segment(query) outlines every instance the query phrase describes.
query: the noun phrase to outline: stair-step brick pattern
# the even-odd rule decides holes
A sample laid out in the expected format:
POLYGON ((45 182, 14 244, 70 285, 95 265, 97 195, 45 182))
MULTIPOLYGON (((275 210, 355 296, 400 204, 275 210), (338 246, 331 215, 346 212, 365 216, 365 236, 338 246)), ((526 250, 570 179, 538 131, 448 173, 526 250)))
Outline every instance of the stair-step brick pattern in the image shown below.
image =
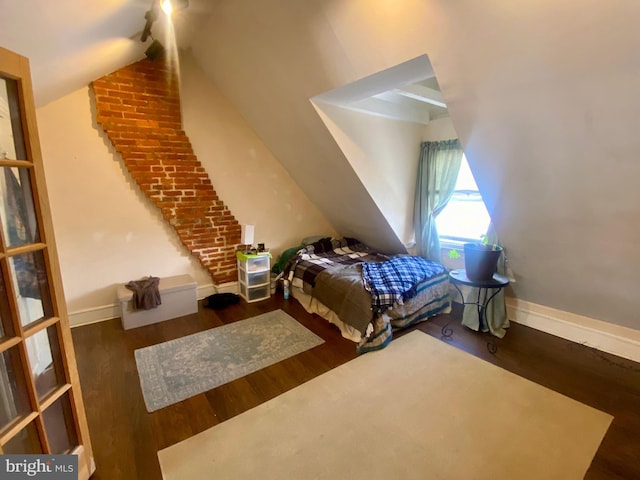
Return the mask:
POLYGON ((241 239, 241 226, 217 195, 205 170, 196 156, 182 125, 178 79, 175 66, 164 59, 144 59, 107 75, 92 82, 98 122, 119 154, 130 174, 147 198, 160 209, 165 220, 174 228, 182 243, 210 273, 215 284, 238 280, 235 254, 241 239))

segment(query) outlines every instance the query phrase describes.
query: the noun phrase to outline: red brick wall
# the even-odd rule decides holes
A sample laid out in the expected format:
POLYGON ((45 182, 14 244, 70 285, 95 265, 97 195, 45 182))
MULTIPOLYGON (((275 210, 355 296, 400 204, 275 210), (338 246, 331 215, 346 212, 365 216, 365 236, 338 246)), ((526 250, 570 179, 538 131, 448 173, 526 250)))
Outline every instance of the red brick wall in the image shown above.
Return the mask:
POLYGON ((175 230, 183 244, 211 274, 214 284, 237 280, 235 253, 241 240, 241 226, 217 195, 207 174, 194 153, 188 137, 182 129, 182 124, 178 83, 174 68, 164 60, 153 61, 145 59, 96 80, 92 84, 96 102, 97 120, 122 158, 129 172, 146 197, 160 209, 164 218, 175 230))

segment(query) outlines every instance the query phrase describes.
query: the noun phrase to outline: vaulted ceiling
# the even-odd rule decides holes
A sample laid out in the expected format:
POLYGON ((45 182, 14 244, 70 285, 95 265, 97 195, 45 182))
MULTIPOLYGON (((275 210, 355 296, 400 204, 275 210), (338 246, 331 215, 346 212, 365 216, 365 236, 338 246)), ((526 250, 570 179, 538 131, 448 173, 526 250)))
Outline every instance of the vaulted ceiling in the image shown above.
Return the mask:
MULTIPOLYGON (((0 0, 0 14, 3 18, 0 33, 0 45, 30 59, 36 105, 41 106, 86 85, 93 80, 144 57, 145 50, 150 46, 154 37, 164 42, 167 35, 166 23, 162 15, 152 24, 152 36, 144 42, 139 41, 146 23, 145 13, 151 9, 153 0, 104 0, 91 2, 74 0, 0 0)), ((201 0, 190 0, 187 8, 174 13, 175 32, 178 45, 185 47, 189 45, 194 34, 210 14, 215 1, 201 0)))
POLYGON ((441 92, 431 64, 427 55, 421 56, 358 80, 312 97, 312 102, 319 103, 327 103, 349 110, 396 120, 428 125, 431 121, 449 116, 444 98, 441 92))

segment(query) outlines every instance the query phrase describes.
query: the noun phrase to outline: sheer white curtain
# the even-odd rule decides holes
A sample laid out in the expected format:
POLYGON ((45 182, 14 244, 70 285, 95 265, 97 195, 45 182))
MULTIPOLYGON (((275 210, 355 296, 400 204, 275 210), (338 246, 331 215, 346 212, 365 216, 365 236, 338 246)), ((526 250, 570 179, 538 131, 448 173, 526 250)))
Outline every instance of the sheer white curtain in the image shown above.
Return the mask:
POLYGON ((463 152, 458 139, 433 142, 422 142, 418 170, 414 209, 414 223, 416 247, 417 254, 432 261, 441 262, 440 244, 435 219, 450 199, 455 188, 456 182, 462 159, 463 152))

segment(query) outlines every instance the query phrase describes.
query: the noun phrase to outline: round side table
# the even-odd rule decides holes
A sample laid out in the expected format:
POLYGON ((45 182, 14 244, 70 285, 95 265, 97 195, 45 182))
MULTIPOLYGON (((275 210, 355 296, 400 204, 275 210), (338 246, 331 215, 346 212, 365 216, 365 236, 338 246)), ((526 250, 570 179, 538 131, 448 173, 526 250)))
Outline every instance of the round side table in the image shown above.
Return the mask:
MULTIPOLYGON (((488 328, 487 315, 486 311, 490 303, 499 292, 509 284, 509 280, 506 276, 495 273, 491 279, 486 281, 476 281, 468 278, 464 269, 457 269, 449 272, 449 278, 450 282, 456 289, 460 295, 463 308, 467 305, 475 305, 477 308, 479 324, 479 331, 482 332, 488 328), (467 301, 461 291, 460 286, 468 286, 478 289, 477 297, 475 301, 467 301), (491 294, 488 293, 491 289, 491 294)), ((487 342, 487 348, 493 355, 497 350, 497 346, 492 342, 487 342)), ((442 330, 443 336, 450 337, 452 333, 447 324, 442 330)))

